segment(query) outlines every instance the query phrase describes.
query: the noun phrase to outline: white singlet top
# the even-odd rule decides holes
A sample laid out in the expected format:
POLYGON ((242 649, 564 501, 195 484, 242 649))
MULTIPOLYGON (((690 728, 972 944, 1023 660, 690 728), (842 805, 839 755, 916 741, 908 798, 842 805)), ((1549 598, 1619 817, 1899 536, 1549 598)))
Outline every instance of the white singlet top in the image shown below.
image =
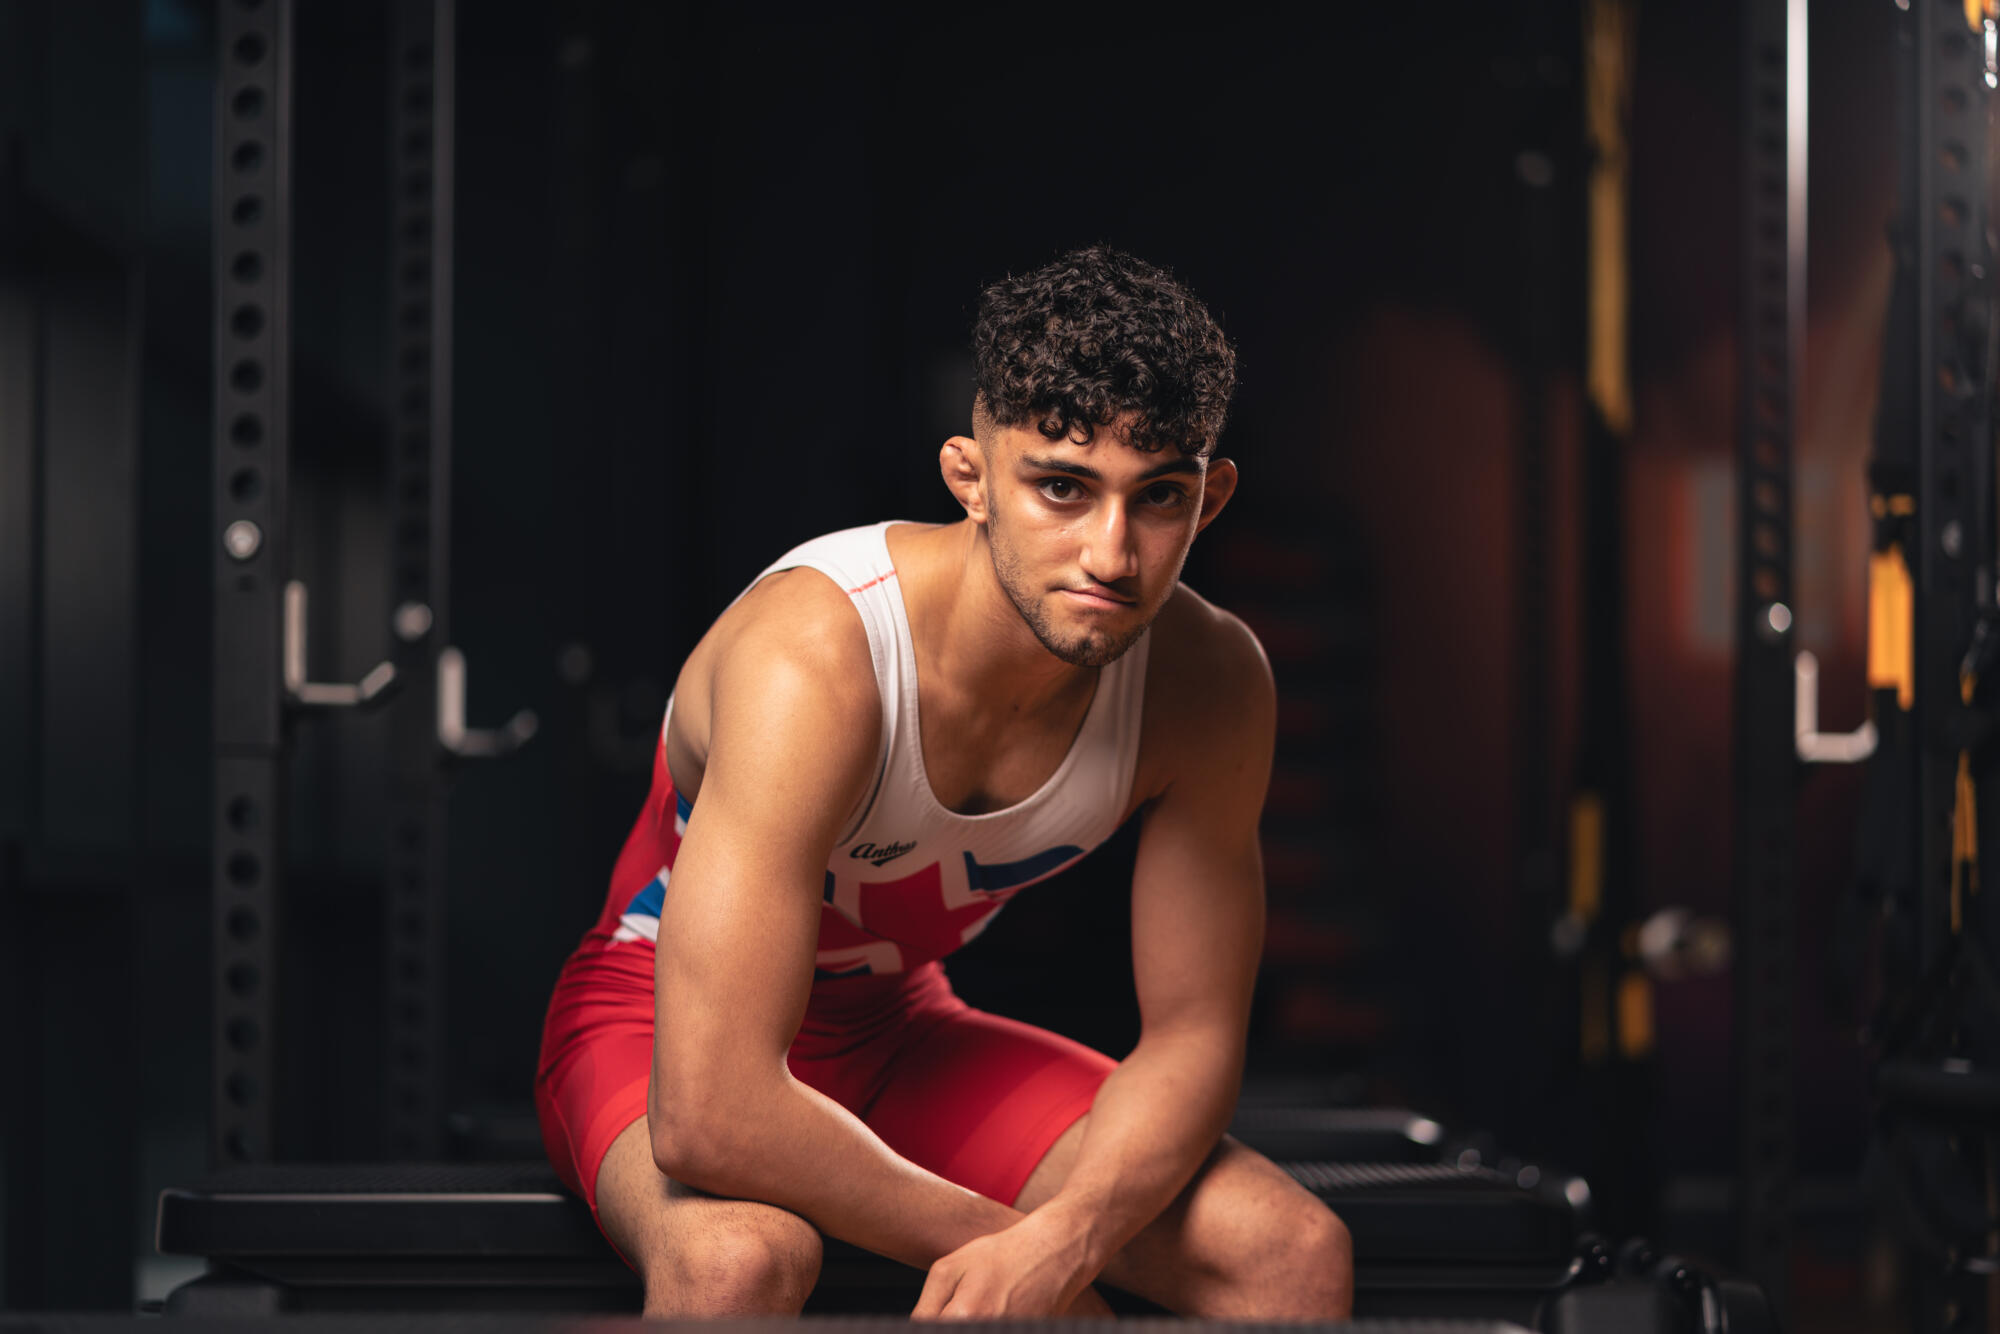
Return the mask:
POLYGON ((885 536, 893 521, 830 534, 800 545, 758 576, 801 567, 819 570, 847 592, 866 628, 882 709, 882 741, 875 785, 828 862, 816 965, 819 977, 897 973, 945 955, 978 935, 1012 894, 1073 864, 1115 832, 1130 799, 1140 736, 1150 633, 1142 634, 1127 652, 1102 670, 1082 725, 1062 762, 1034 794, 1005 809, 970 815, 949 811, 936 798, 925 770, 919 721, 918 676, 909 623, 885 536))

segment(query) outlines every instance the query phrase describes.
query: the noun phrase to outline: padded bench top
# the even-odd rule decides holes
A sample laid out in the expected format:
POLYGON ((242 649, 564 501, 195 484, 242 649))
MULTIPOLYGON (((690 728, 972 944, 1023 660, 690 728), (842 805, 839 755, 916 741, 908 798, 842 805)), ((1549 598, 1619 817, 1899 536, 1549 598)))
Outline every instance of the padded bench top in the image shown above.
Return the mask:
MULTIPOLYGON (((642 1321, 639 1316, 482 1314, 457 1315, 374 1313, 364 1316, 290 1314, 265 1318, 171 1317, 176 1334, 588 1334, 629 1334, 670 1329, 713 1331, 715 1323, 642 1321)), ((160 1321, 131 1316, 60 1313, 43 1315, 0 1313, 0 1334, 148 1334, 161 1328, 160 1321)), ((1342 1324, 1297 1323, 1285 1329, 1301 1334, 1531 1334, 1521 1325, 1491 1320, 1360 1320, 1342 1324)), ((751 1318, 728 1321, 729 1334, 799 1334, 819 1328, 830 1334, 908 1334, 910 1322, 903 1316, 847 1316, 798 1319, 751 1318)), ((1217 1321, 1144 1318, 1120 1321, 1119 1328, 1135 1334, 1268 1334, 1271 1326, 1217 1321)), ((954 1334, 1048 1334, 1050 1323, 1015 1320, 970 1320, 953 1323, 954 1334)))
MULTIPOLYGON (((581 1201, 564 1189, 545 1162, 485 1164, 254 1165, 220 1170, 195 1186, 161 1192, 155 1242, 161 1253, 223 1259, 412 1259, 619 1264, 581 1201)), ((1577 1228, 1570 1210, 1490 1169, 1443 1164, 1311 1162, 1283 1165, 1341 1215, 1352 1233, 1358 1263, 1564 1264, 1572 1255, 1577 1228)), ((828 1259, 845 1252, 865 1253, 831 1242, 828 1259)))

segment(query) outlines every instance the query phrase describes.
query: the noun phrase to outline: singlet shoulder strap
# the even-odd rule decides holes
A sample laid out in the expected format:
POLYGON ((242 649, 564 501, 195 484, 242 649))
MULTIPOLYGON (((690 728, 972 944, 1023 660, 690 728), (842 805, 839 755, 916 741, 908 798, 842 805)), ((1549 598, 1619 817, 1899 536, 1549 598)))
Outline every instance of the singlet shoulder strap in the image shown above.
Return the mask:
POLYGON ((883 716, 876 774, 868 792, 857 807, 843 835, 843 841, 861 826, 881 787, 888 766, 903 687, 901 642, 907 637, 895 567, 888 552, 886 533, 894 521, 837 531, 801 544, 771 564, 752 581, 751 587, 772 574, 791 569, 810 568, 824 574, 847 593, 866 630, 883 716))

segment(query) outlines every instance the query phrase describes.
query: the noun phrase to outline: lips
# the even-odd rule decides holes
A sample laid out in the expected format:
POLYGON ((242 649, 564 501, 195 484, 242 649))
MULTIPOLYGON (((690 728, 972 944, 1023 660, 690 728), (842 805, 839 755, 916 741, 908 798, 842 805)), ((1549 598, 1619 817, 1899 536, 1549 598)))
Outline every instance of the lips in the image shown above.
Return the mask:
POLYGON ((1062 591, 1083 605, 1111 609, 1128 607, 1135 605, 1136 599, 1122 598, 1104 589, 1063 589, 1062 591))

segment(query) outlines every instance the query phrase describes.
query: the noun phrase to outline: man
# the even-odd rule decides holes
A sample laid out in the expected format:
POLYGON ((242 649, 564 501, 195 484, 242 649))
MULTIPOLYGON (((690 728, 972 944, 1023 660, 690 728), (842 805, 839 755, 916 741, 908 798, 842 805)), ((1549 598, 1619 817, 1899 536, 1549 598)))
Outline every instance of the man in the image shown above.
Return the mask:
POLYGON ((648 1314, 796 1313, 818 1274, 822 1232, 929 1271, 916 1315, 1101 1314, 1098 1278, 1188 1315, 1343 1318, 1351 1305, 1351 1248, 1335 1215, 1268 1161, 1223 1135, 1237 1091, 1264 911, 1257 827, 1272 755, 1275 703, 1268 665, 1248 629, 1177 582, 1189 545, 1234 493, 1238 470, 1213 452, 1234 383, 1234 353, 1203 306, 1165 272, 1101 247, 987 289, 975 329, 974 431, 941 446, 940 470, 966 517, 952 525, 887 524, 828 535, 782 558, 719 618, 683 666, 663 725, 652 794, 619 860, 603 915, 563 970, 545 1028, 537 1103, 549 1156, 644 1282, 648 1314), (972 1010, 954 997, 937 960, 975 933, 1011 894, 1073 862, 1136 813, 1143 819, 1132 890, 1133 954, 1143 1036, 1121 1062, 1044 1031, 972 1010))

